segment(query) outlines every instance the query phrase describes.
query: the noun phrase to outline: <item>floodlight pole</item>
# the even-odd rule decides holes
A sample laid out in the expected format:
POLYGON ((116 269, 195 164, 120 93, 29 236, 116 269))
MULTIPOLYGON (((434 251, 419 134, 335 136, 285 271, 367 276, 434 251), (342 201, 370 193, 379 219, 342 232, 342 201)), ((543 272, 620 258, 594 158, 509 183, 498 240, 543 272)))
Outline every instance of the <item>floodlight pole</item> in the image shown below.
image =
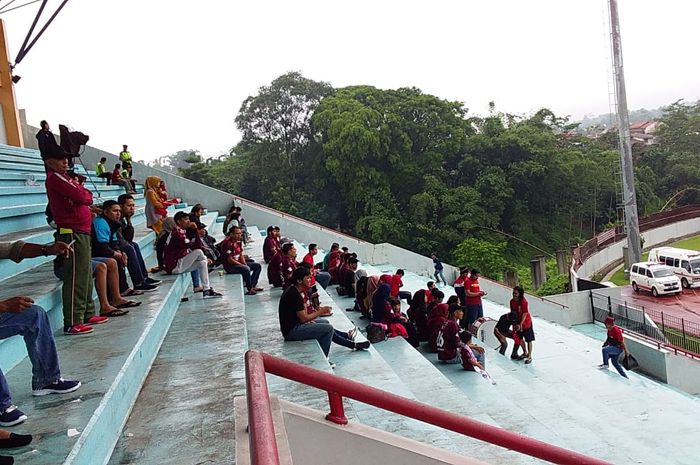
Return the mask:
POLYGON ((609 0, 609 4, 615 84, 617 104, 617 121, 619 132, 622 171, 625 224, 630 263, 640 262, 642 249, 639 226, 631 145, 631 139, 629 125, 629 116, 626 97, 626 91, 624 75, 617 0, 609 0))

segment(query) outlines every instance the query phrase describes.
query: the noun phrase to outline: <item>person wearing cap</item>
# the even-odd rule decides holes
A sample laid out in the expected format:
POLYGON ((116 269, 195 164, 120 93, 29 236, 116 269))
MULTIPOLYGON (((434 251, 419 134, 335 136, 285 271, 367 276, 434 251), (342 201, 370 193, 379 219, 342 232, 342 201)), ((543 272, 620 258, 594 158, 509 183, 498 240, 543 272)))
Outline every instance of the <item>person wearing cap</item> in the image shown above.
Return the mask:
POLYGON ((469 329, 474 322, 483 316, 482 298, 487 293, 481 290, 478 279, 480 274, 477 269, 472 269, 469 277, 465 279, 464 284, 466 300, 467 315, 464 328, 469 329))
POLYGON ((272 259, 277 252, 281 251, 280 240, 279 241, 280 233, 280 228, 277 226, 272 226, 272 225, 267 228, 267 235, 264 241, 263 248, 263 256, 265 263, 269 264, 272 259))
POLYGON ((613 316, 607 316, 604 321, 607 331, 607 338, 602 347, 603 363, 597 367, 603 369, 608 369, 610 361, 621 376, 627 378, 627 376, 619 361, 619 357, 623 352, 626 357, 630 355, 625 343, 622 329, 616 325, 613 316))
POLYGON ((64 324, 64 334, 75 335, 91 333, 94 329, 89 325, 107 322, 108 318, 95 315, 95 307, 93 299, 93 288, 91 250, 91 235, 92 215, 90 206, 94 203, 92 193, 83 186, 85 178, 80 176, 74 178, 68 175, 69 159, 62 153, 55 151, 49 153, 45 162, 47 173, 45 184, 49 201, 49 207, 57 227, 56 240, 73 246, 73 252, 65 262, 65 270, 62 293, 64 324))

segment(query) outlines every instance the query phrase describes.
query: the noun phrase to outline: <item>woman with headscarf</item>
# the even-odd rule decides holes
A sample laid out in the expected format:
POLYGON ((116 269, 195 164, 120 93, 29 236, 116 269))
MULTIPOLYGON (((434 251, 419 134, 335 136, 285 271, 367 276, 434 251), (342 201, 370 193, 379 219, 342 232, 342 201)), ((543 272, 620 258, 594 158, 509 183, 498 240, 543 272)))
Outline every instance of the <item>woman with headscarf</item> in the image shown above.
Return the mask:
POLYGON ((428 328, 428 320, 427 303, 426 290, 422 289, 416 292, 413 297, 409 308, 407 312, 409 318, 415 325, 418 334, 418 338, 421 342, 428 341, 429 337, 428 328))
POLYGON ((386 324, 388 315, 391 311, 389 300, 391 288, 391 275, 382 275, 379 279, 379 285, 372 296, 372 316, 371 321, 374 323, 379 323, 386 324))
POLYGON ((145 193, 146 203, 145 212, 147 227, 151 229, 159 235, 161 233, 164 219, 167 214, 167 206, 165 206, 160 195, 159 187, 161 182, 160 178, 156 176, 150 176, 146 178, 145 185, 145 193), (165 215, 163 215, 163 211, 165 211, 165 215))

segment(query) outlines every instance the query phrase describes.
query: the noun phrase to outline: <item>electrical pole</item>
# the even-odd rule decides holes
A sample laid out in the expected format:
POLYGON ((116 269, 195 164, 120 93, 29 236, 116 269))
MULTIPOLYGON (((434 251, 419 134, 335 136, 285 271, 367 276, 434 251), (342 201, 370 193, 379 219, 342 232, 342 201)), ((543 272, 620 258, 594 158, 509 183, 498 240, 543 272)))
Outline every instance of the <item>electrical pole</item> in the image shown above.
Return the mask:
POLYGON ((617 121, 619 132, 623 186, 625 225, 630 263, 641 262, 641 243, 636 196, 629 121, 623 65, 617 0, 609 0, 612 45, 617 107, 617 121))

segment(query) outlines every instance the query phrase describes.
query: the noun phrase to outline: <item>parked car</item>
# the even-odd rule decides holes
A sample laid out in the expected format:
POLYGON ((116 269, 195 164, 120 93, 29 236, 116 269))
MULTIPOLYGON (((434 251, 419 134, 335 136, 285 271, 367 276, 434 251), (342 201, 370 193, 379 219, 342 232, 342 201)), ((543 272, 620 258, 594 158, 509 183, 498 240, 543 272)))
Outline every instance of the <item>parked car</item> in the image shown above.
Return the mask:
POLYGON ((672 268, 675 274, 681 279, 682 288, 700 287, 700 252, 692 250, 669 247, 661 247, 650 250, 648 261, 653 262, 663 263, 672 268))
POLYGON ((680 279, 675 274, 672 268, 664 264, 648 262, 640 262, 632 265, 629 278, 634 291, 637 292, 643 290, 651 292, 653 296, 672 294, 680 294, 682 291, 680 279))

